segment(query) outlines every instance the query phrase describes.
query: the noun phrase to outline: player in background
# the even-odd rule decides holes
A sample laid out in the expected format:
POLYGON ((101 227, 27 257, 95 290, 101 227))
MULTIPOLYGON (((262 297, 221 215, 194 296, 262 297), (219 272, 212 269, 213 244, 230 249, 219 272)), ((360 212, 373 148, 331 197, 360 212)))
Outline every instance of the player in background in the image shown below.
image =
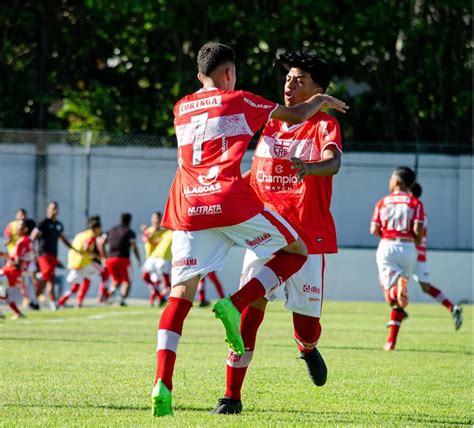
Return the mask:
POLYGON ((46 287, 48 295, 50 308, 53 310, 57 309, 55 298, 54 286, 55 280, 55 270, 58 265, 58 241, 59 239, 69 248, 75 251, 71 244, 64 234, 64 225, 57 219, 59 212, 59 206, 57 202, 51 200, 47 207, 47 215, 45 219, 39 223, 32 232, 31 237, 33 241, 37 240, 39 243, 39 250, 37 260, 38 267, 41 273, 42 278, 38 283, 38 287, 35 294, 38 298, 46 287))
POLYGON ((19 238, 19 233, 18 233, 20 225, 26 218, 26 209, 21 208, 16 211, 15 215, 15 219, 9 223, 7 225, 4 230, 4 234, 5 240, 4 244, 7 248, 8 254, 12 255, 14 250, 16 242, 19 238))
POLYGON ((71 283, 71 287, 63 295, 58 301, 58 306, 64 306, 69 298, 74 294, 78 292, 76 308, 81 308, 85 297, 90 286, 91 280, 95 275, 100 275, 103 269, 101 265, 96 261, 97 255, 95 251, 96 245, 96 239, 102 234, 100 222, 96 220, 96 217, 91 217, 88 222, 89 227, 76 235, 73 240, 72 246, 79 251, 70 250, 68 254, 68 266, 69 272, 66 280, 71 283))
MULTIPOLYGON (((301 269, 284 283, 286 300, 285 307, 293 313, 294 336, 301 358, 305 361, 311 381, 318 386, 324 385, 327 378, 327 369, 323 359, 316 347, 321 334, 320 322, 324 285, 324 254, 337 252, 337 244, 335 226, 330 210, 332 191, 332 177, 340 170, 342 150, 340 126, 335 118, 320 111, 301 124, 293 124, 273 119, 265 126, 253 157, 252 167, 247 176, 252 187, 266 207, 275 211, 290 222, 304 240, 308 248, 308 259, 301 269)), ((263 321, 267 303, 277 298, 273 291, 251 304, 243 313, 241 320, 241 332, 244 339, 245 355, 239 357, 229 350, 227 362, 227 387, 225 393, 212 413, 229 414, 240 413, 242 409, 241 390, 246 373, 253 356, 258 329, 263 321)), ((281 53, 277 60, 287 71, 283 92, 286 106, 292 106, 305 101, 316 94, 325 94, 333 73, 329 65, 315 55, 297 51, 281 53)), ((241 279, 245 281, 268 260, 259 258, 252 250, 246 250, 241 279)))
POLYGON ((155 289, 154 298, 159 299, 159 305, 161 306, 167 302, 167 297, 171 289, 171 260, 172 262, 171 248, 173 236, 173 231, 163 228, 159 243, 156 246, 150 256, 149 269, 150 280, 159 285, 155 289))
POLYGON ((21 221, 17 224, 16 233, 17 235, 14 246, 10 254, 6 253, 1 253, 0 255, 8 260, 6 263, 0 270, 0 277, 5 275, 8 285, 4 295, 0 296, 0 300, 5 300, 14 313, 11 319, 16 319, 24 317, 24 314, 20 311, 12 297, 12 288, 16 286, 22 286, 22 273, 28 268, 28 264, 34 259, 34 254, 32 242, 28 235, 28 228, 25 221, 21 221))
MULTIPOLYGON (((462 312, 462 306, 453 304, 443 293, 442 291, 432 285, 431 279, 427 262, 427 216, 425 211, 423 223, 424 225, 423 232, 423 236, 419 245, 417 245, 418 257, 416 266, 412 276, 420 285, 424 293, 428 294, 448 309, 451 313, 455 328, 457 331, 461 326, 463 321, 462 312)), ((410 189, 410 193, 419 200, 423 192, 420 183, 415 183, 410 189)))
POLYGON ((330 107, 345 111, 345 103, 320 93, 295 107, 282 106, 249 92, 234 89, 236 81, 235 54, 231 48, 223 44, 211 42, 201 47, 197 57, 198 77, 203 89, 181 99, 174 107, 174 122, 178 143, 178 168, 165 209, 162 225, 173 231, 172 289, 168 303, 161 315, 158 328, 157 366, 152 394, 153 414, 159 416, 172 414, 172 379, 177 349, 185 319, 192 305, 200 278, 211 272, 221 269, 230 248, 234 244, 254 250, 260 257, 274 257, 236 293, 217 302, 214 307, 215 315, 223 322, 226 332, 226 341, 236 354, 244 354, 244 348, 240 330, 240 315, 248 305, 278 286, 301 268, 307 259, 306 246, 293 228, 279 215, 264 208, 243 179, 240 172, 241 161, 253 135, 271 118, 292 122, 303 122, 322 108, 330 107))
POLYGON ((139 265, 141 265, 141 261, 139 251, 136 242, 136 234, 130 227, 132 216, 128 213, 121 214, 121 224, 114 227, 109 230, 102 239, 98 240, 98 244, 99 252, 102 257, 106 257, 106 267, 112 278, 112 285, 110 291, 112 295, 116 290, 120 288, 120 306, 126 306, 126 299, 129 294, 131 286, 130 269, 130 248, 132 249, 139 265), (105 251, 105 244, 108 243, 108 252, 105 251))
POLYGON ((210 302, 206 298, 206 280, 208 279, 215 285, 216 291, 218 295, 221 299, 225 297, 224 289, 217 275, 217 272, 209 272, 206 276, 201 278, 199 282, 197 291, 198 293, 198 297, 199 307, 206 307, 210 305, 210 302))
POLYGON ((406 315, 404 309, 409 303, 407 291, 408 281, 414 271, 417 259, 417 252, 415 244, 420 244, 423 233, 424 209, 420 201, 408 192, 410 188, 415 182, 417 176, 410 168, 402 166, 394 170, 391 176, 389 184, 390 194, 379 200, 375 207, 370 228, 370 233, 381 238, 376 255, 380 283, 386 300, 391 307, 389 335, 383 349, 388 352, 395 349, 397 338, 401 324, 406 315))
POLYGON ((150 294, 149 301, 153 308, 155 299, 159 301, 160 304, 165 301, 160 291, 161 278, 157 278, 153 273, 155 269, 155 258, 150 256, 160 241, 161 236, 164 231, 160 226, 162 214, 159 212, 154 212, 151 217, 151 226, 141 225, 142 241, 144 244, 146 258, 142 270, 142 277, 148 288, 150 294))

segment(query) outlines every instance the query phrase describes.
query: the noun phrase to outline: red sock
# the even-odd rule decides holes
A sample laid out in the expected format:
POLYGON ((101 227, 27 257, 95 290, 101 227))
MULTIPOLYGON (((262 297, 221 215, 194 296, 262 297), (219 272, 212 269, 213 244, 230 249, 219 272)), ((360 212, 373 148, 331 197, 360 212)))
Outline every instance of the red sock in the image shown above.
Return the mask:
POLYGON ((454 305, 453 304, 442 292, 442 291, 436 288, 431 285, 429 285, 427 290, 424 292, 430 295, 439 302, 451 311, 454 305))
POLYGON ((192 302, 184 299, 174 297, 170 297, 168 303, 162 313, 159 322, 158 332, 157 363, 155 378, 155 385, 160 378, 168 389, 172 391, 172 379, 176 357, 176 353, 180 337, 181 337, 184 321, 192 306, 192 302))
POLYGON ((205 301, 206 300, 205 291, 205 278, 203 278, 199 281, 198 288, 198 302, 201 303, 205 301))
POLYGON ((165 273, 162 274, 164 284, 167 289, 170 290, 171 290, 171 286, 170 275, 165 273))
POLYGON ((231 296, 231 301, 241 313, 248 305, 265 296, 266 292, 278 287, 301 268, 307 260, 307 256, 282 252, 274 255, 272 259, 267 262, 242 288, 231 296))
POLYGON ((308 353, 312 351, 317 345, 322 330, 319 318, 302 315, 297 313, 293 313, 294 337, 297 343, 298 350, 303 353, 308 353))
POLYGON ((243 312, 241 318, 241 332, 245 347, 245 354, 242 356, 237 356, 231 351, 229 351, 227 362, 226 385, 226 391, 224 396, 236 400, 241 400, 241 390, 247 369, 252 359, 256 341, 257 332, 264 318, 264 312, 249 305, 243 312))
POLYGON ((91 283, 90 279, 86 278, 83 281, 79 290, 78 293, 77 301, 79 305, 81 305, 87 293, 91 283))
POLYGON ((102 280, 101 283, 99 285, 99 290, 98 297, 99 301, 102 301, 103 298, 105 301, 109 299, 110 295, 110 293, 105 284, 102 280))
POLYGON ((143 280, 148 284, 152 285, 153 283, 153 282, 150 277, 150 273, 146 272, 143 272, 142 277, 143 280))
POLYGON ((209 279, 213 282, 216 289, 217 293, 220 298, 224 298, 225 297, 225 293, 222 285, 216 274, 216 272, 210 272, 208 275, 209 279))
POLYGON ((77 283, 73 283, 70 289, 64 293, 62 297, 58 300, 58 305, 62 306, 63 305, 65 304, 71 295, 76 293, 79 289, 80 285, 77 283))
POLYGON ((397 338, 401 324, 404 318, 404 313, 402 310, 398 309, 392 309, 390 316, 390 328, 389 333, 387 339, 387 343, 391 343, 394 345, 396 344, 397 338))

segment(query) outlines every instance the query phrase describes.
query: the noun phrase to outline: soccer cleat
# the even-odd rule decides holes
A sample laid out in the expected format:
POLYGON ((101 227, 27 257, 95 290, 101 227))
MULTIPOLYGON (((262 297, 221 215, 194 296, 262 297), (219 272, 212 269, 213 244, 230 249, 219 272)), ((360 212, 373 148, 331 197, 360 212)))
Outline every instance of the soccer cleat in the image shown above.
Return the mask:
POLYGON ((172 394, 170 390, 166 386, 161 379, 159 379, 152 391, 152 416, 162 416, 173 415, 172 406, 172 394))
POLYGON ((398 281, 397 290, 397 300, 398 304, 402 309, 406 307, 408 305, 409 301, 408 295, 407 292, 408 280, 405 278, 401 277, 398 281))
POLYGON ((395 349, 395 343, 391 342, 386 342, 384 346, 383 345, 383 350, 387 352, 391 351, 395 349))
POLYGON ((40 310, 40 307, 38 303, 36 302, 30 302, 28 306, 29 306, 30 309, 35 310, 40 310))
POLYGON ((226 332, 226 338, 225 340, 228 344, 230 349, 237 355, 243 355, 245 351, 244 345, 240 331, 240 320, 241 314, 231 301, 230 296, 221 299, 214 305, 213 310, 215 317, 221 320, 224 325, 226 332))
POLYGON ((452 316, 454 323, 456 332, 458 330, 459 330, 462 325, 463 321, 463 317, 462 314, 463 310, 462 306, 458 305, 454 305, 452 311, 452 316))
POLYGON ((226 397, 224 397, 218 400, 218 405, 208 413, 213 414, 240 414, 242 411, 242 404, 241 400, 236 400, 226 397))
POLYGON ((208 307, 210 304, 210 302, 206 300, 204 300, 199 303, 199 307, 208 307))
POLYGON ((313 348, 312 352, 306 353, 301 352, 300 358, 306 362, 308 375, 312 381, 316 386, 322 386, 326 383, 327 379, 327 367, 325 363, 323 358, 317 349, 318 348, 313 348))
POLYGON ((10 320, 17 320, 21 318, 26 318, 26 316, 22 313, 18 313, 13 314, 10 318, 10 320))

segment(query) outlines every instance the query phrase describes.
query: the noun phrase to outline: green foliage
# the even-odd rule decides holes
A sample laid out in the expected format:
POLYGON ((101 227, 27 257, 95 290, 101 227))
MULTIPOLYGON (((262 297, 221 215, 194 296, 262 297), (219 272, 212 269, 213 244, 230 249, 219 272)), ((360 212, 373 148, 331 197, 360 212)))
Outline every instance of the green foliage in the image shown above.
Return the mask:
POLYGON ((0 3, 0 16, 2 27, 0 70, 0 127, 39 127, 81 129, 90 127, 111 132, 172 134, 172 107, 179 97, 197 89, 195 58, 199 47, 208 40, 218 40, 234 46, 238 59, 238 86, 281 101, 283 72, 272 67, 274 55, 281 48, 303 48, 315 51, 333 65, 335 76, 331 92, 344 97, 352 107, 350 113, 341 118, 345 138, 355 141, 392 141, 395 147, 402 141, 435 141, 445 143, 469 142, 471 133, 471 80, 472 62, 470 37, 472 21, 470 5, 459 0, 441 1, 414 0, 367 2, 319 0, 233 2, 168 0, 91 0, 76 2, 71 0, 35 2, 20 0, 0 3))
POLYGON ((150 396, 154 373, 158 310, 142 306, 97 308, 53 312, 28 313, 28 319, 16 321, 0 321, 0 341, 2 348, 0 387, 2 394, 0 405, 2 426, 112 426, 214 427, 297 426, 451 426, 472 425, 472 307, 465 306, 465 323, 460 331, 455 332, 448 311, 439 304, 410 306, 410 318, 402 324, 397 351, 388 354, 383 352, 389 308, 383 303, 341 302, 325 303, 322 338, 319 347, 329 367, 328 383, 322 388, 314 387, 307 377, 304 363, 299 359, 292 333, 291 315, 280 302, 272 303, 259 333, 257 347, 243 389, 244 413, 236 417, 207 414, 224 392, 226 349, 223 329, 209 309, 193 308, 187 320, 179 347, 174 382, 175 417, 155 419, 150 415, 150 396))

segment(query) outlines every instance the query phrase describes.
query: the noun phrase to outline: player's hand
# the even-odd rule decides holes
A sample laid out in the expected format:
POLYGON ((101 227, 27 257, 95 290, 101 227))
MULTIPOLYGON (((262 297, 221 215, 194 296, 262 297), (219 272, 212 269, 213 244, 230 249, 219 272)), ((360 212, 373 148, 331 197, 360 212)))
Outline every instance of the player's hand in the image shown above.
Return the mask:
POLYGON ((335 109, 336 110, 340 112, 345 113, 349 108, 349 106, 342 101, 332 96, 325 94, 318 94, 317 97, 319 101, 321 104, 321 108, 335 109))
POLYGON ((298 181, 302 181, 303 179, 307 174, 309 170, 309 169, 308 165, 301 160, 301 159, 294 157, 291 158, 292 164, 292 168, 297 170, 297 173, 298 181))
POLYGON ((145 224, 142 224, 140 227, 142 233, 145 232, 145 231, 147 227, 145 224))

